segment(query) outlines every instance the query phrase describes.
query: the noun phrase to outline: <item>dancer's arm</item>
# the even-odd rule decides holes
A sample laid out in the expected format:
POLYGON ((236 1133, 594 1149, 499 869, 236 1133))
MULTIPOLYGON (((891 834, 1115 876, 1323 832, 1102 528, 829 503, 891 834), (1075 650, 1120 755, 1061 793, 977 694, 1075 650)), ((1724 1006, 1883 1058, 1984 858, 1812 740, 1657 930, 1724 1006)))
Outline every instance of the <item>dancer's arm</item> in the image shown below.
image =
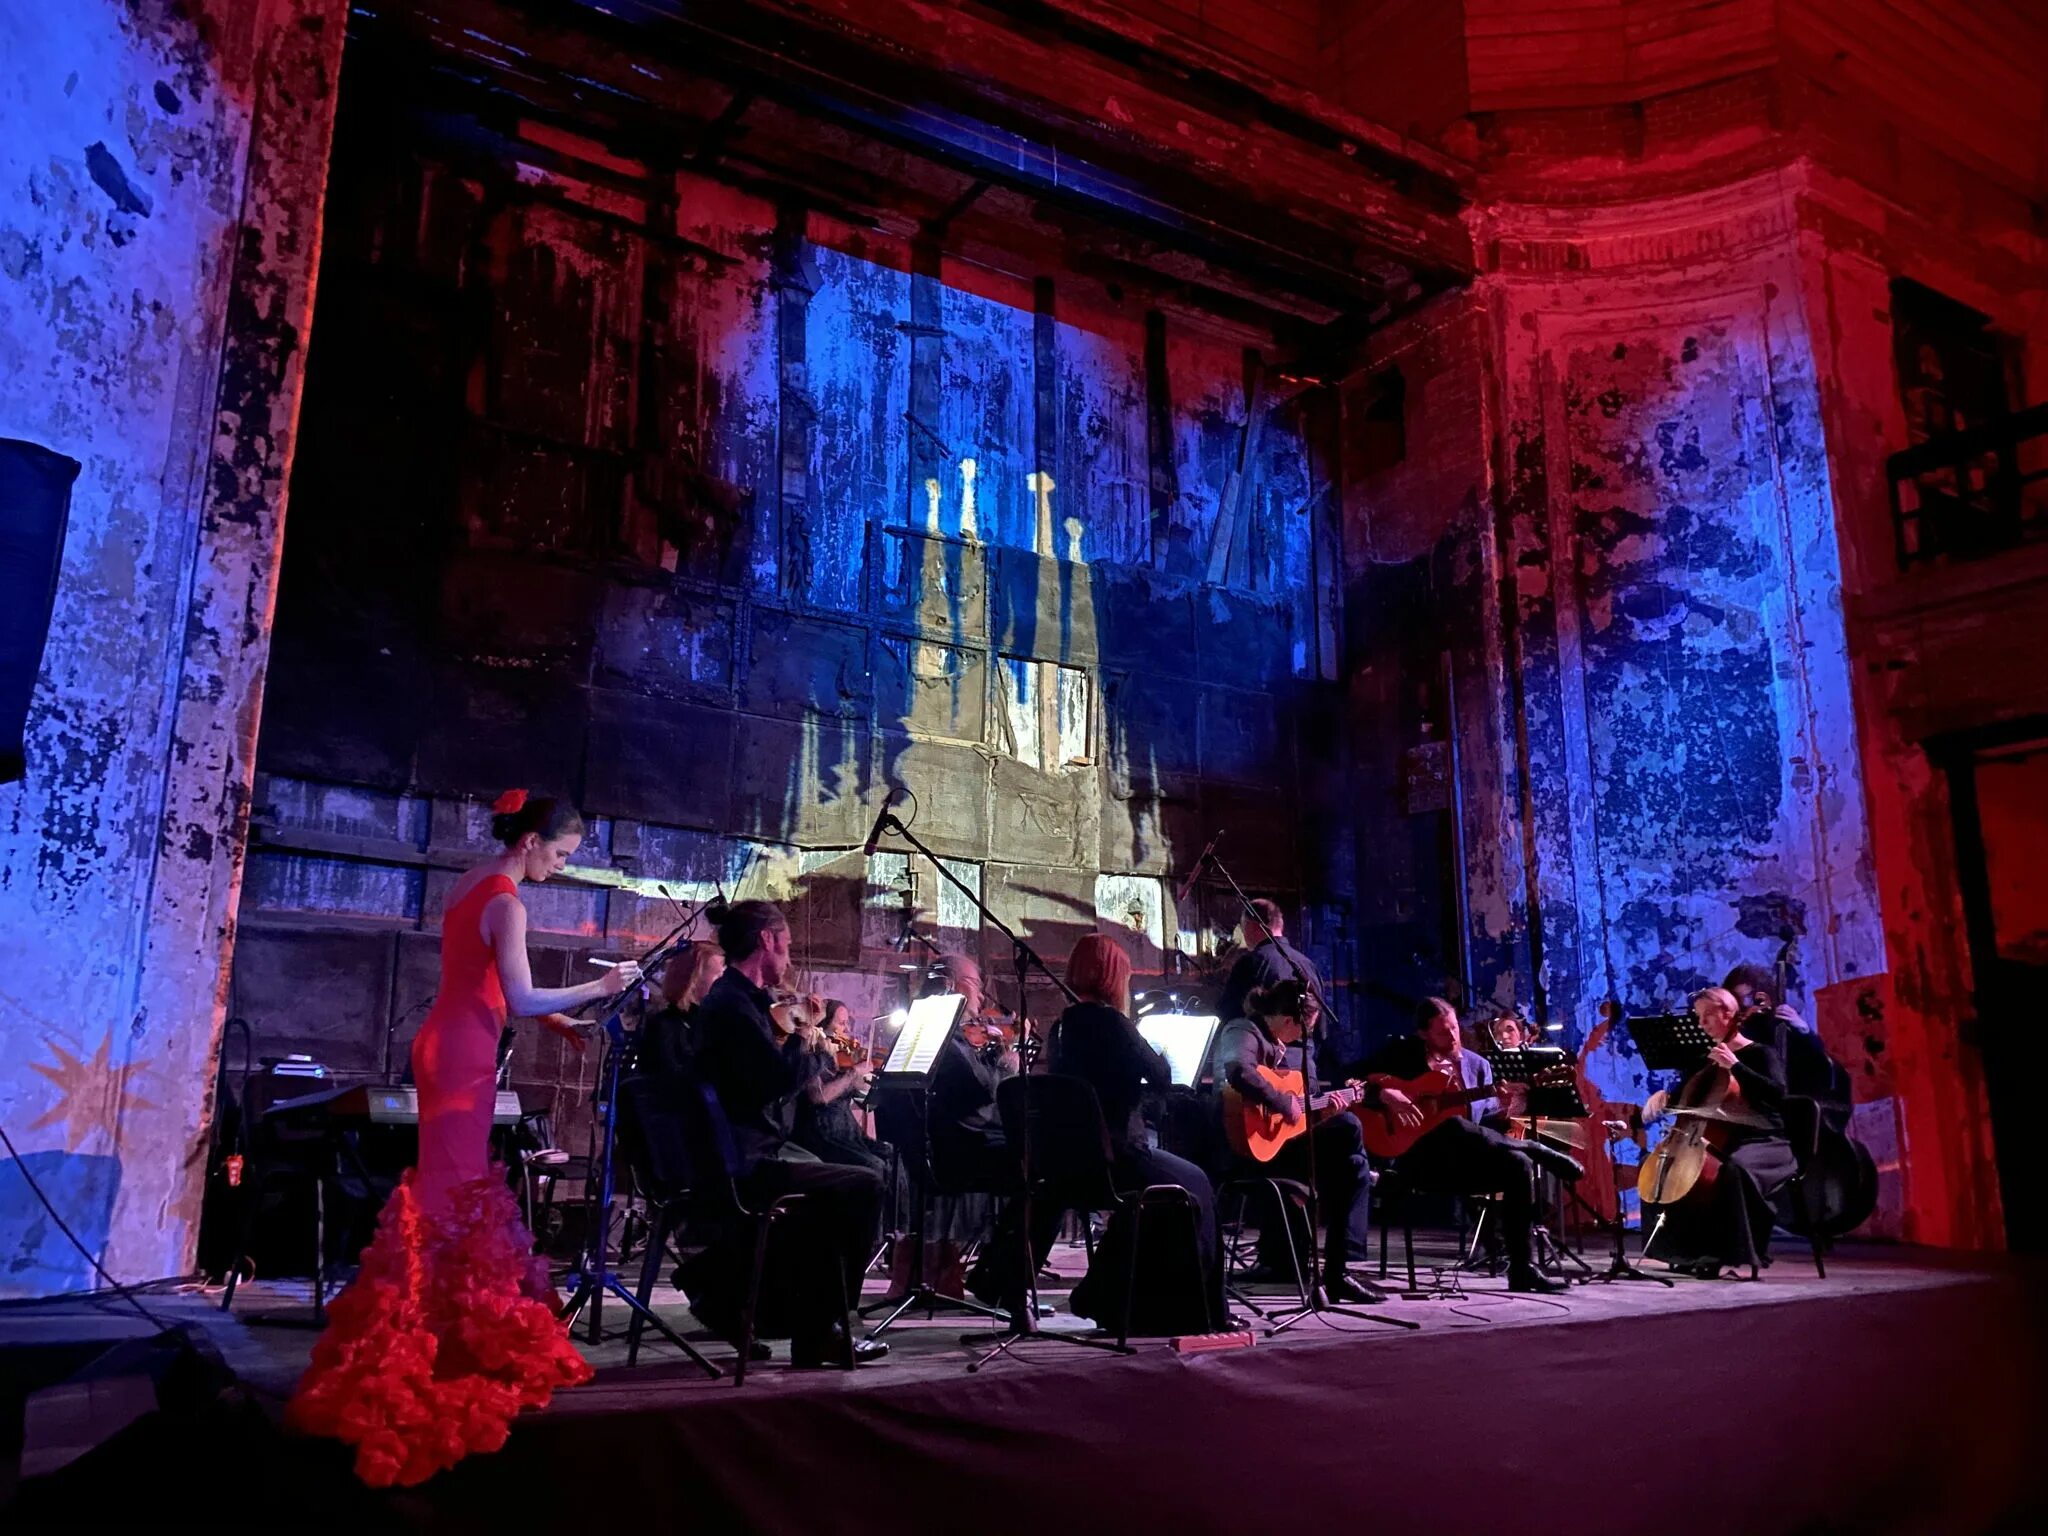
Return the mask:
POLYGON ((640 978, 639 966, 626 961, 590 982, 570 987, 540 988, 533 985, 527 946, 527 922, 525 910, 517 898, 505 893, 488 901, 481 919, 482 936, 493 950, 509 1014, 524 1017, 564 1010, 620 993, 640 978))

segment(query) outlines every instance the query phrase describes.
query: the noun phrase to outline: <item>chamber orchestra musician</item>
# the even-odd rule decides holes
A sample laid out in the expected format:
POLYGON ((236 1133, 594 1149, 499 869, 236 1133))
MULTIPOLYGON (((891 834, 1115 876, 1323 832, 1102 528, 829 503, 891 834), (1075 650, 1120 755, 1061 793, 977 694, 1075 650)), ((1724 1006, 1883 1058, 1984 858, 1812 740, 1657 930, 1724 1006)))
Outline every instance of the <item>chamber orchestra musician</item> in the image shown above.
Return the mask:
POLYGON ((927 971, 925 995, 959 994, 963 1000, 960 1017, 932 1069, 929 1119, 933 1161, 947 1172, 947 1182, 964 1187, 998 1187, 1007 1180, 1012 1163, 995 1098, 1001 1082, 1022 1070, 1018 1052, 1006 1042, 991 1041, 980 1026, 988 1004, 980 964, 968 955, 951 953, 938 956, 927 971))
POLYGON ((1820 1105, 1823 1119, 1836 1130, 1846 1129, 1854 1097, 1849 1075, 1831 1055, 1806 1020, 1778 994, 1780 983, 1771 967, 1746 962, 1731 969, 1721 985, 1734 996, 1745 1016, 1744 1033, 1778 1051, 1784 1062, 1786 1092, 1813 1098, 1820 1105))
POLYGON ((1311 960, 1287 940, 1284 914, 1276 903, 1266 898, 1253 898, 1249 904, 1253 913, 1241 922, 1237 933, 1244 950, 1233 964, 1217 1006, 1217 1016, 1227 1023, 1244 1016, 1245 1002, 1254 988, 1269 987, 1291 979, 1305 982, 1309 994, 1320 999, 1323 994, 1321 975, 1311 960))
POLYGON ((664 1006, 648 1018, 643 1028, 639 1057, 644 1069, 671 1080, 688 1070, 693 1050, 692 1032, 695 1010, 725 970, 725 955, 715 942, 699 940, 686 944, 675 953, 662 972, 661 984, 664 1006))
MULTIPOLYGON (((1360 1122, 1351 1114, 1339 1112, 1323 1116, 1306 1134, 1292 1138, 1268 1163, 1256 1164, 1241 1160, 1234 1172, 1305 1181, 1309 1176, 1311 1136, 1319 1205, 1325 1226, 1322 1259, 1324 1292, 1331 1302, 1383 1303, 1387 1298, 1377 1287, 1348 1273, 1349 1260, 1368 1252, 1371 1173, 1360 1122)), ((1320 1006, 1300 981, 1291 979, 1254 988, 1246 998, 1244 1015, 1223 1025, 1212 1052, 1211 1071, 1216 1081, 1235 1090, 1245 1100, 1280 1114, 1289 1126, 1306 1124, 1317 1085, 1312 1071, 1304 1071, 1304 1093, 1281 1092, 1259 1069, 1283 1069, 1292 1049, 1314 1039, 1320 1006)), ((1260 1229, 1256 1280, 1294 1280, 1285 1229, 1271 1222, 1260 1229)), ((1295 1207, 1287 1206, 1286 1220, 1296 1221, 1295 1207)))
POLYGON ((904 1209, 904 1175, 889 1146, 872 1139, 856 1108, 869 1090, 875 1070, 868 1047, 851 1033, 851 1008, 840 999, 821 1000, 818 1031, 811 1048, 825 1058, 825 1065, 808 1081, 798 1101, 795 1141, 825 1162, 869 1169, 882 1180, 888 1212, 878 1212, 877 1243, 888 1223, 904 1209))
MULTIPOLYGON (((792 972, 789 924, 779 908, 763 900, 742 900, 710 909, 727 967, 694 1014, 695 1070, 717 1094, 742 1161, 738 1184, 745 1199, 764 1204, 785 1193, 806 1196, 784 1221, 797 1251, 793 1263, 773 1268, 794 1275, 784 1299, 793 1365, 809 1367, 842 1363, 850 1346, 849 1305, 856 1300, 877 1225, 883 1180, 871 1168, 828 1164, 794 1140, 798 1104, 814 1081, 832 1070, 818 1019, 801 1015, 778 1025, 776 994, 792 972)), ((713 1330, 732 1336, 739 1303, 730 1266, 712 1265, 690 1294, 692 1309, 713 1330)), ((861 1338, 850 1344, 856 1365, 881 1360, 889 1346, 861 1338)))
MULTIPOLYGON (((1151 1185, 1176 1184, 1188 1191, 1196 1204, 1202 1294, 1212 1327, 1241 1328, 1224 1307, 1214 1187, 1208 1175, 1196 1164, 1151 1145, 1141 1110, 1147 1085, 1163 1091, 1172 1084, 1169 1063, 1143 1038, 1129 1015, 1131 966, 1128 954, 1114 938, 1088 933, 1077 942, 1067 964, 1066 982, 1078 1000, 1064 1011, 1050 1033, 1050 1067, 1053 1072, 1080 1078, 1094 1087, 1111 1143, 1114 1182, 1119 1190, 1139 1190, 1151 1185)), ((1116 1303, 1102 1293, 1118 1289, 1095 1281, 1110 1245, 1099 1246, 1090 1273, 1073 1294, 1074 1311, 1101 1321, 1113 1321, 1116 1303)))
MULTIPOLYGON (((1470 1197, 1498 1195, 1510 1291, 1549 1292, 1560 1288, 1537 1272, 1531 1256, 1536 1169, 1542 1166, 1570 1184, 1582 1176, 1581 1166, 1566 1154, 1533 1140, 1514 1140, 1482 1122, 1495 1113, 1521 1114, 1527 1107, 1519 1085, 1502 1084, 1496 1095, 1476 1098, 1445 1116, 1396 1160, 1396 1167, 1415 1187, 1470 1197)), ((1419 1006, 1414 1031, 1386 1045, 1364 1063, 1366 1078, 1408 1082, 1441 1072, 1455 1091, 1468 1092, 1493 1086, 1491 1066, 1479 1052, 1464 1049, 1457 1012, 1447 1000, 1431 996, 1419 1006)), ((1427 1123, 1426 1111, 1401 1089, 1383 1084, 1364 1112, 1381 1112, 1393 1123, 1413 1128, 1427 1123)))
POLYGON ((1770 1197, 1797 1173, 1797 1161, 1785 1133, 1782 1108, 1786 1090, 1784 1060, 1776 1048, 1748 1036, 1745 1026, 1758 1010, 1743 1010, 1728 989, 1710 986, 1694 996, 1691 1009, 1713 1043, 1703 1066, 1678 1089, 1654 1092, 1642 1107, 1645 1120, 1655 1122, 1690 1102, 1708 1101, 1735 1112, 1736 1118, 1714 1121, 1716 1171, 1675 1203, 1645 1208, 1663 1215, 1650 1244, 1672 1267, 1711 1279, 1730 1266, 1753 1274, 1768 1261, 1769 1237, 1774 1221, 1770 1197))
POLYGON ((442 913, 440 987, 410 1052, 420 1109, 418 1158, 387 1203, 355 1281, 333 1302, 325 1331, 287 1409, 287 1422, 302 1432, 335 1437, 355 1446, 356 1473, 370 1486, 415 1485, 473 1452, 502 1447, 515 1414, 592 1375, 556 1314, 557 1297, 502 1175, 489 1160, 499 1038, 508 1016, 537 1017, 617 995, 639 979, 630 961, 581 986, 542 988, 532 984, 522 886, 558 875, 581 843, 585 824, 567 801, 511 789, 494 801, 491 829, 499 851, 454 882, 442 913))

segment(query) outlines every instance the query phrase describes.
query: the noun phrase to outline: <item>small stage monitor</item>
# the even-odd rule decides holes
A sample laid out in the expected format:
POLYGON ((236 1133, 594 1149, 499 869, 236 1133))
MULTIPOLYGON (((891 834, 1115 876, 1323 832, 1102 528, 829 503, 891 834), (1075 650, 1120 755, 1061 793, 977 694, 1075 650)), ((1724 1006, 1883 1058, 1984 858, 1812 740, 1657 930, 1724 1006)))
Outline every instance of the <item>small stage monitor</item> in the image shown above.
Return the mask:
POLYGON ((1156 1013, 1137 1019, 1137 1027, 1142 1037, 1165 1057, 1169 1066, 1173 1085, 1189 1089, 1197 1085, 1220 1021, 1218 1016, 1171 1013, 1156 1013))
POLYGON ((886 1076, 928 1077, 960 1016, 965 1000, 962 994, 942 994, 920 998, 912 1002, 892 1044, 881 1072, 886 1076))

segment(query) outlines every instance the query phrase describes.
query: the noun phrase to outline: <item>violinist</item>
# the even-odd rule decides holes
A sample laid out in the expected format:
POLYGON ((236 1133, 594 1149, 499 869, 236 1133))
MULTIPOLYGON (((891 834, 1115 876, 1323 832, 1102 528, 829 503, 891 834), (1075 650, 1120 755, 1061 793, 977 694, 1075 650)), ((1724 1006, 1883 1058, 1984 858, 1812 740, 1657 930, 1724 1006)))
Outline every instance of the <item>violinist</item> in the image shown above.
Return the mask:
POLYGON ((845 1002, 825 998, 819 1002, 819 1033, 810 1046, 826 1062, 806 1083, 798 1103, 794 1139, 825 1162, 870 1169, 888 1182, 890 1162, 885 1148, 881 1150, 864 1132, 854 1112, 855 1101, 865 1094, 873 1079, 873 1067, 865 1051, 850 1035, 851 1010, 845 1002))
POLYGON ((989 1030, 985 1017, 987 1002, 979 962, 964 954, 940 955, 928 973, 927 994, 957 993, 964 999, 960 1020, 933 1070, 929 1116, 933 1160, 947 1175, 946 1181, 964 1187, 1007 1176, 1010 1162, 996 1101, 997 1085, 1022 1070, 1017 1051, 989 1030))
MULTIPOLYGON (((1069 959, 1065 980, 1078 1001, 1063 1012, 1051 1035, 1051 1070, 1086 1080, 1094 1090, 1106 1125, 1113 1158, 1112 1178, 1121 1192, 1174 1183, 1189 1191, 1197 1211, 1196 1245, 1200 1260, 1202 1300, 1211 1326, 1237 1330, 1224 1305, 1214 1185, 1200 1166, 1151 1146, 1141 1111, 1145 1086, 1164 1089, 1172 1082, 1167 1061, 1142 1037, 1129 1015, 1131 966, 1129 955, 1115 939, 1100 933, 1081 936, 1069 959)), ((1099 1275, 1118 1271, 1106 1242, 1071 1300, 1074 1311, 1104 1321, 1115 1317, 1120 1299, 1099 1275)))
MULTIPOLYGON (((927 973, 926 995, 958 994, 964 999, 960 1019, 933 1069, 928 1114, 931 1162, 941 1182, 954 1192, 934 1204, 942 1228, 934 1247, 944 1268, 954 1267, 959 1245, 986 1228, 990 1194, 1008 1194, 1018 1182, 1017 1164, 1004 1133, 996 1098, 999 1084, 1022 1070, 1016 1048, 991 1026, 981 967, 971 955, 941 954, 927 973)), ((991 1237, 960 1284, 982 1302, 1015 1311, 1025 1305, 1028 1278, 1017 1201, 1005 1200, 991 1237)), ((1052 1242, 1049 1230, 1032 1251, 1042 1258, 1052 1242)), ((939 1289, 951 1293, 952 1280, 942 1278, 939 1289)))
POLYGON ((648 1019, 645 1029, 642 1060, 649 1068, 667 1079, 687 1071, 693 1050, 692 1021, 698 1005, 724 972, 726 959, 716 942, 694 941, 679 949, 664 968, 661 985, 665 1006, 648 1019))
MULTIPOLYGON (((793 1241, 801 1248, 800 1279, 787 1303, 792 1364, 802 1367, 829 1364, 847 1348, 848 1322, 840 1303, 857 1297, 878 1217, 882 1180, 871 1168, 830 1165, 793 1140, 797 1105, 811 1081, 829 1069, 816 1020, 776 1021, 776 995, 792 969, 790 929, 780 909, 765 900, 713 904, 712 916, 728 967, 693 1014, 696 1072, 720 1100, 742 1163, 736 1180, 743 1198, 763 1204, 785 1193, 806 1197, 789 1217, 793 1241)), ((689 1292, 692 1310, 714 1330, 730 1334, 739 1299, 726 1284, 689 1292)), ((889 1347, 877 1340, 859 1340, 851 1346, 856 1364, 881 1359, 889 1347)))
POLYGON ((1755 1013, 1741 1009, 1732 992, 1712 986, 1694 996, 1691 1009, 1713 1042, 1706 1064, 1678 1090, 1653 1093, 1643 1106, 1646 1121, 1661 1118, 1676 1104, 1717 1098, 1739 1118, 1715 1121, 1718 1169, 1711 1181, 1702 1179, 1682 1201, 1658 1207, 1665 1219, 1654 1243, 1672 1267, 1707 1278, 1718 1277, 1727 1265, 1754 1272, 1768 1260, 1768 1241, 1774 1218, 1770 1197, 1798 1172, 1796 1159, 1785 1133, 1782 1115, 1785 1084, 1784 1058, 1775 1047, 1750 1038, 1743 1027, 1755 1013))

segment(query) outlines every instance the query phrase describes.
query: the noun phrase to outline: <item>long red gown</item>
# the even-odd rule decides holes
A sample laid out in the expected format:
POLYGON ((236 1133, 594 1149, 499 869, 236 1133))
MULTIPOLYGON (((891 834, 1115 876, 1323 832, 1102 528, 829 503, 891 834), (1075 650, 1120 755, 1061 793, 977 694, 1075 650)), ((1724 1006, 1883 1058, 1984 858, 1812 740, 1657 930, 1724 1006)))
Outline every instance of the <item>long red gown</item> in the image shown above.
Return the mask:
POLYGON ((357 1474, 370 1486, 415 1485, 471 1453, 501 1448, 517 1412, 545 1404, 555 1389, 584 1382, 592 1374, 548 1304, 554 1293, 507 1185, 488 1158, 498 1043, 507 1011, 493 955, 479 931, 483 908, 495 895, 517 893, 510 878, 491 875, 444 913, 441 981, 435 1002, 411 1049, 420 1105, 419 1158, 386 1204, 356 1280, 332 1303, 329 1324, 287 1409, 287 1422, 300 1431, 338 1438, 355 1446, 357 1474))

